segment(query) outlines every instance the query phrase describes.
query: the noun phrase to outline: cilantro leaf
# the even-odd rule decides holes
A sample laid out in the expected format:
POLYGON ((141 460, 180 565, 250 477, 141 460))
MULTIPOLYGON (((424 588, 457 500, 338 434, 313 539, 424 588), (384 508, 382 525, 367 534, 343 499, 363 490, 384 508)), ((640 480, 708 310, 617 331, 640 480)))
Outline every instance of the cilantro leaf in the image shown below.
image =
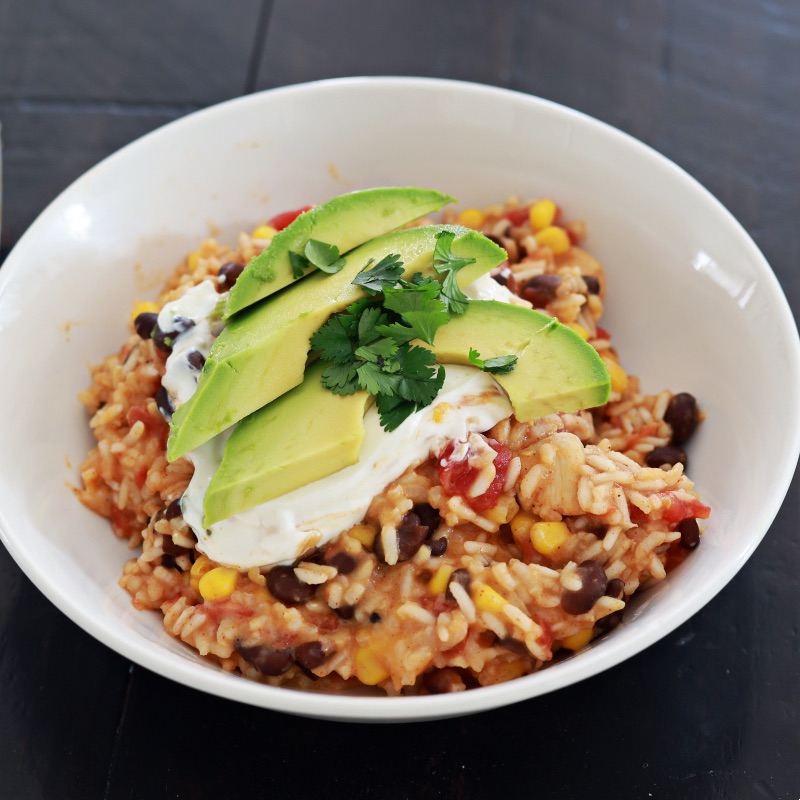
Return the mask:
POLYGON ((395 390, 398 382, 398 376, 385 373, 377 363, 363 362, 356 369, 358 377, 359 386, 363 389, 372 394, 380 396, 391 396, 395 394, 395 390))
POLYGON ((433 286, 424 285, 415 289, 401 288, 385 288, 384 293, 384 307, 399 314, 417 335, 415 336, 432 345, 437 329, 447 323, 449 319, 446 304, 437 296, 431 290, 433 286))
POLYGON ((403 421, 417 410, 415 404, 397 396, 378 395, 377 402, 381 425, 385 430, 390 432, 396 429, 403 421))
POLYGON ((343 314, 332 318, 312 335, 310 342, 311 348, 320 354, 323 360, 341 364, 345 364, 352 360, 353 350, 349 326, 350 320, 343 314))
POLYGON ((302 278, 306 269, 310 266, 310 262, 305 256, 289 250, 289 257, 292 269, 293 277, 297 279, 302 278))
POLYGON ((403 275, 403 263, 399 254, 388 254, 372 267, 373 260, 368 261, 364 268, 360 270, 351 283, 360 287, 369 294, 377 294, 383 291, 385 287, 395 285, 403 275))
POLYGON ((331 274, 339 272, 343 267, 346 261, 341 257, 337 246, 329 244, 313 239, 309 239, 304 248, 304 253, 309 262, 322 271, 331 274))
POLYGON ((451 231, 441 231, 436 236, 436 243, 434 253, 434 267, 439 273, 447 269, 456 271, 470 264, 475 263, 476 258, 461 258, 454 255, 451 250, 452 245, 455 239, 455 234, 451 231))
POLYGON ((418 347, 404 347, 399 350, 395 357, 395 362, 399 364, 400 368, 399 374, 400 378, 395 392, 405 399, 412 401, 419 407, 423 407, 429 404, 440 390, 444 380, 445 373, 442 367, 435 370, 435 354, 426 348, 418 347))
POLYGON ((470 348, 468 356, 470 363, 488 373, 495 374, 506 374, 511 372, 514 368, 518 360, 518 356, 509 354, 495 357, 484 360, 480 358, 480 354, 477 350, 470 348))
POLYGON ((406 326, 400 322, 395 322, 390 324, 377 326, 375 330, 382 336, 391 338, 400 346, 420 337, 418 333, 414 328, 406 326))
POLYGON ((456 315, 461 315, 467 310, 468 299, 459 286, 456 279, 456 271, 450 270, 446 275, 442 287, 441 293, 444 300, 450 313, 456 315))
POLYGON ((343 364, 335 363, 331 363, 325 369, 322 374, 322 384, 337 395, 350 395, 354 393, 358 387, 357 374, 354 363, 343 364))

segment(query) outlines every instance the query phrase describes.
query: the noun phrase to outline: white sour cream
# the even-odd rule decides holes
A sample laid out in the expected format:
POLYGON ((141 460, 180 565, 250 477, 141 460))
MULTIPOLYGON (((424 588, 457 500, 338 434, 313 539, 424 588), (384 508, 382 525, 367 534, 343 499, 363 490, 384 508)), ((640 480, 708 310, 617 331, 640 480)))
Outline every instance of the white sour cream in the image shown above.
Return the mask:
POLYGON ((192 320, 195 324, 175 337, 172 351, 167 360, 165 374, 162 380, 162 384, 169 394, 175 408, 187 401, 196 390, 200 370, 190 365, 188 357, 192 351, 199 351, 205 360, 216 337, 211 325, 210 319, 223 296, 218 293, 212 280, 206 280, 191 288, 179 298, 165 305, 158 314, 158 326, 165 331, 173 330, 176 318, 180 317, 192 320))
POLYGON ((471 432, 485 431, 513 412, 505 394, 491 376, 473 367, 446 366, 446 378, 442 389, 432 404, 411 416, 392 432, 383 431, 374 405, 363 418, 366 432, 358 463, 214 525, 208 530, 203 527, 203 496, 220 461, 227 436, 222 434, 188 455, 196 469, 182 500, 183 516, 198 537, 198 549, 216 562, 244 569, 292 561, 310 548, 324 544, 362 520, 373 498, 409 468, 421 463, 451 440, 466 440, 471 432))

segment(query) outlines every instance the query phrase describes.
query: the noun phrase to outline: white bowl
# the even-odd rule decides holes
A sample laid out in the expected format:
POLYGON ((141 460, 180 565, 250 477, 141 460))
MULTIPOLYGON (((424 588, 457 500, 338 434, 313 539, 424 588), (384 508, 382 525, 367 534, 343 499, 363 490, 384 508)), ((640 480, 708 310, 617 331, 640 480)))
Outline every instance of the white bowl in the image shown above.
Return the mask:
POLYGON ((6 547, 34 583, 77 624, 119 653, 162 675, 207 692, 264 707, 325 718, 365 720, 401 720, 445 717, 496 707, 564 687, 623 661, 667 634, 706 604, 739 570, 768 529, 786 493, 800 451, 800 346, 790 310, 772 271, 745 231, 707 191, 671 162, 630 137, 581 114, 540 99, 488 87, 439 80, 370 78, 327 81, 275 90, 234 100, 189 116, 142 138, 92 169, 52 203, 19 242, 0 272, 0 453, 0 530, 6 547), (691 476, 714 511, 700 547, 660 585, 637 600, 622 626, 578 655, 522 679, 461 694, 395 698, 323 696, 261 685, 221 671, 166 634, 159 614, 135 611, 117 581, 131 552, 111 534, 109 524, 80 506, 68 488, 93 441, 76 395, 88 385, 88 368, 122 343, 133 300, 153 297, 166 273, 212 229, 223 242, 275 213, 361 187, 418 184, 451 193, 466 205, 486 205, 513 195, 556 197, 571 217, 588 222, 588 248, 605 264, 610 288, 604 325, 613 332, 625 366, 641 377, 645 390, 690 390, 708 415, 691 447, 691 476))

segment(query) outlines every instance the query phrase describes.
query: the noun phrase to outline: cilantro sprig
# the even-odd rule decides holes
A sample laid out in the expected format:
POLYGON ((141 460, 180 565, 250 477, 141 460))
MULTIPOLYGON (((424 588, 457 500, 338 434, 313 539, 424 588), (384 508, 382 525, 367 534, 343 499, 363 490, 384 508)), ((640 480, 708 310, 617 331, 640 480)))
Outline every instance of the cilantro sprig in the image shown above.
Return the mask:
POLYGON ((495 374, 509 374, 514 368, 518 360, 518 356, 509 354, 490 358, 485 360, 481 359, 480 354, 477 350, 470 348, 468 357, 471 364, 488 373, 495 374))
MULTIPOLYGON (((353 279, 352 284, 362 289, 367 296, 352 303, 340 314, 328 320, 310 339, 311 347, 327 364, 322 374, 322 385, 337 394, 349 395, 361 389, 375 396, 382 426, 388 431, 396 429, 408 416, 431 403, 443 386, 445 369, 437 364, 434 351, 411 343, 416 340, 432 345, 438 329, 456 315, 466 312, 468 300, 457 284, 456 272, 476 260, 454 256, 451 248, 455 237, 452 232, 442 231, 435 237, 434 268, 443 278, 442 282, 418 273, 409 279, 403 278, 403 263, 399 254, 388 254, 376 263, 371 259, 353 279)), ((517 356, 501 356, 482 361, 477 351, 470 349, 469 361, 487 372, 498 374, 512 371, 517 356)), ((329 260, 339 254, 316 249, 314 255, 329 260)))
POLYGON ((294 278, 302 278, 306 270, 311 266, 329 274, 335 274, 343 268, 345 261, 341 256, 337 246, 313 239, 309 239, 305 244, 303 254, 292 251, 288 252, 294 278))

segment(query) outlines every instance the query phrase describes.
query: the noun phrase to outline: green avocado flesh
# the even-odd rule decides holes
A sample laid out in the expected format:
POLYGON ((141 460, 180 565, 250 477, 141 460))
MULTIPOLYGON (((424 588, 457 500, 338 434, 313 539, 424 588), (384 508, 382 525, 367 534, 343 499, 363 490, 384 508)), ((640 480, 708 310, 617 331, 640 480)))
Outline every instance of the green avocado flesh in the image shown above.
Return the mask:
POLYGON ((308 239, 315 239, 337 247, 342 254, 363 243, 401 227, 412 221, 437 210, 454 199, 447 195, 426 189, 398 187, 363 190, 339 196, 317 206, 302 214, 275 236, 268 248, 250 262, 237 280, 230 293, 225 313, 226 318, 295 282, 289 255, 291 251, 302 255, 308 239))
MULTIPOLYGON (((368 397, 362 392, 341 398, 321 385, 322 363, 308 368, 303 383, 243 420, 228 440, 221 465, 209 485, 204 503, 206 526, 341 470, 357 461, 364 432, 363 419, 368 397)), ((510 353, 520 357, 512 373, 493 376, 508 394, 518 420, 529 421, 557 411, 569 412, 606 403, 609 395, 610 380, 605 366, 594 349, 573 331, 541 312, 493 301, 470 301, 466 312, 438 329, 433 346, 438 362, 469 365, 468 353, 472 346, 485 359, 510 353)))
POLYGON ((456 234, 450 251, 458 258, 474 258, 475 262, 460 269, 457 275, 458 284, 463 288, 505 260, 505 251, 478 232, 457 226, 438 225, 401 230, 373 240, 350 252, 341 271, 333 275, 317 272, 274 296, 234 316, 215 342, 205 363, 196 392, 189 401, 179 406, 172 418, 168 450, 169 461, 175 460, 301 383, 306 365, 310 337, 334 314, 341 311, 365 294, 351 282, 371 258, 376 262, 387 255, 399 252, 404 263, 404 275, 410 277, 417 273, 434 276, 433 257, 437 234, 445 229, 456 234))
POLYGON ((309 368, 302 383, 244 419, 235 429, 226 446, 223 458, 207 489, 204 500, 204 525, 209 526, 221 520, 331 474, 357 462, 364 434, 363 418, 370 396, 362 390, 347 396, 337 395, 322 386, 321 377, 324 365, 319 362, 309 368))
POLYGON ((571 329, 544 313, 495 301, 470 301, 466 313, 454 318, 436 332, 433 347, 441 363, 469 364, 469 348, 478 350, 483 360, 507 354, 518 355, 518 360, 512 372, 492 375, 507 394, 518 420, 528 422, 554 412, 571 412, 607 403, 610 391, 610 378, 606 367, 595 349, 571 329))

